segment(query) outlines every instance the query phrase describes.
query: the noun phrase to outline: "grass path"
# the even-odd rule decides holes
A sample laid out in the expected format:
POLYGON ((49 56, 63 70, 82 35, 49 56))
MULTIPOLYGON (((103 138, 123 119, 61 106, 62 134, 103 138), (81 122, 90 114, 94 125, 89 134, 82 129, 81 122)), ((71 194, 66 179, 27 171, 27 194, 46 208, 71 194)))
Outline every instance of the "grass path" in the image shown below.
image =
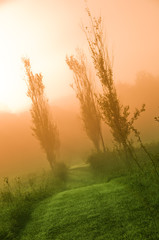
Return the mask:
POLYGON ((88 240, 122 240, 126 239, 131 240, 138 240, 157 239, 154 233, 153 222, 150 218, 146 210, 132 193, 122 179, 123 178, 118 178, 106 183, 96 184, 89 186, 76 188, 61 192, 52 197, 40 202, 32 214, 30 220, 21 234, 21 240, 88 240))

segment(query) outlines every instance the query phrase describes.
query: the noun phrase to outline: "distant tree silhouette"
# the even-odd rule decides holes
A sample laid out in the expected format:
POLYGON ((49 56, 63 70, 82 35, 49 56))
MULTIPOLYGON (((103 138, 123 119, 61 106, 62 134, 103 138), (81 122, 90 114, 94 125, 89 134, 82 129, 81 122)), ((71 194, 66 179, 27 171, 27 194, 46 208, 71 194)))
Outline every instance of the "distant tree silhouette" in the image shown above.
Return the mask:
POLYGON ((48 102, 48 100, 45 95, 44 90, 44 85, 42 81, 43 77, 41 74, 36 74, 34 75, 31 69, 30 60, 25 58, 24 57, 23 61, 27 78, 26 82, 27 84, 28 89, 27 96, 31 99, 32 103, 32 106, 30 112, 31 112, 33 127, 32 126, 33 135, 37 138, 46 154, 49 163, 52 170, 54 170, 56 162, 57 151, 58 151, 60 145, 59 136, 58 130, 56 125, 52 120, 48 102))
POLYGON ((103 118, 105 122, 110 128, 115 142, 117 146, 121 149, 123 149, 126 155, 126 161, 127 165, 131 168, 131 163, 130 159, 136 163, 140 169, 142 169, 138 161, 133 147, 133 143, 129 135, 133 132, 137 138, 139 133, 134 127, 134 123, 138 118, 140 116, 141 112, 145 111, 145 106, 144 104, 140 110, 137 109, 133 115, 130 119, 130 113, 129 106, 122 106, 119 100, 114 82, 113 74, 112 63, 110 59, 103 32, 103 24, 101 16, 98 18, 92 17, 90 11, 87 6, 86 10, 88 14, 90 22, 89 26, 83 27, 88 43, 95 70, 98 77, 101 83, 102 91, 98 96, 98 102, 101 112, 103 118))
POLYGON ((90 77, 88 77, 88 72, 85 55, 80 51, 78 51, 77 57, 72 56, 68 57, 66 57, 66 61, 69 67, 73 72, 74 76, 74 84, 71 85, 73 89, 74 89, 76 93, 76 97, 79 99, 81 111, 81 114, 83 122, 84 128, 88 137, 93 143, 97 151, 101 150, 100 149, 100 144, 102 144, 103 149, 105 152, 105 147, 101 129, 101 118, 95 98, 91 81, 90 82, 90 77))
POLYGON ((154 117, 155 121, 159 122, 159 117, 157 116, 158 117, 154 117))

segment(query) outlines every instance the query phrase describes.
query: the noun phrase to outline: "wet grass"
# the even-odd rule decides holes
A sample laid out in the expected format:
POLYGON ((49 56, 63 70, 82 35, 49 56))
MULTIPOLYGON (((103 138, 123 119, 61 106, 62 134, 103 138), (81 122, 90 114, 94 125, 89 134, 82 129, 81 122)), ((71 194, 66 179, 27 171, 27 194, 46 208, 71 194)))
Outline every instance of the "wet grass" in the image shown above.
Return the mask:
POLYGON ((48 173, 38 176, 34 175, 24 180, 16 179, 10 183, 6 178, 4 181, 4 185, 1 189, 1 199, 0 203, 1 207, 0 222, 0 239, 4 240, 19 239, 24 240, 41 239, 49 240, 56 239, 67 240, 78 239, 78 240, 93 239, 113 240, 122 239, 145 240, 150 239, 152 240, 159 239, 159 235, 158 231, 159 227, 159 185, 158 180, 150 169, 143 176, 137 172, 130 175, 125 173, 125 171, 117 171, 104 176, 92 174, 88 166, 81 167, 70 169, 67 182, 61 182, 54 178, 48 173))
MULTIPOLYGON (((110 181, 109 183, 94 184, 90 186, 82 187, 64 191, 40 203, 33 213, 30 221, 27 225, 21 236, 22 240, 34 239, 36 240, 40 239, 42 240, 63 239, 67 240, 74 239, 93 239, 113 240, 120 239, 132 239, 137 240, 142 239, 158 239, 159 236, 155 225, 154 224, 154 220, 147 207, 136 193, 126 184, 125 179, 121 177, 110 181)), ((159 222, 157 218, 155 218, 155 223, 158 224, 159 222)))

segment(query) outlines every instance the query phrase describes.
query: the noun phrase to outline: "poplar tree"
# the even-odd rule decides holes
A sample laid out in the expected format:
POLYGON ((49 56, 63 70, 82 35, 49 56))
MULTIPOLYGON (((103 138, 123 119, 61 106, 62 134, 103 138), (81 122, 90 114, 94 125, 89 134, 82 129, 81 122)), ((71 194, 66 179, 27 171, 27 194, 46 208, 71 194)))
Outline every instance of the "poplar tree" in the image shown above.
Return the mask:
POLYGON ((26 76, 27 77, 26 81, 28 89, 27 94, 27 96, 31 99, 32 103, 31 110, 30 109, 32 120, 32 129, 33 135, 37 138, 40 143, 42 148, 45 152, 49 163, 52 170, 54 170, 56 163, 57 152, 59 148, 60 144, 59 135, 57 127, 55 123, 52 119, 50 110, 47 97, 45 95, 45 87, 43 83, 43 78, 42 74, 33 74, 32 70, 31 69, 30 60, 25 58, 23 60, 26 76))
POLYGON ((90 77, 88 77, 88 68, 86 62, 86 58, 84 54, 82 52, 78 51, 77 57, 72 56, 68 57, 66 57, 66 61, 69 67, 73 72, 74 80, 74 84, 71 85, 75 92, 76 92, 76 96, 78 99, 80 103, 81 115, 83 121, 83 125, 85 130, 88 137, 93 143, 97 151, 100 151, 101 145, 102 144, 103 151, 105 151, 105 147, 101 128, 101 119, 100 115, 96 101, 94 94, 92 83, 90 79, 90 77))
POLYGON ((142 171, 142 169, 138 161, 134 150, 133 143, 130 136, 134 131, 137 138, 139 132, 134 128, 134 123, 138 118, 140 116, 141 112, 145 111, 145 106, 144 104, 140 110, 136 109, 136 110, 132 117, 130 117, 130 110, 129 106, 123 106, 120 102, 117 93, 114 81, 113 70, 112 63, 109 56, 108 48, 105 42, 103 31, 103 24, 101 16, 98 18, 92 17, 90 11, 87 6, 86 10, 90 21, 90 25, 85 27, 83 25, 83 29, 85 33, 91 54, 92 59, 96 74, 101 84, 102 90, 98 97, 98 102, 104 122, 109 126, 115 143, 119 148, 119 149, 123 150, 126 156, 126 163, 130 169, 131 167, 131 159, 135 162, 142 171))

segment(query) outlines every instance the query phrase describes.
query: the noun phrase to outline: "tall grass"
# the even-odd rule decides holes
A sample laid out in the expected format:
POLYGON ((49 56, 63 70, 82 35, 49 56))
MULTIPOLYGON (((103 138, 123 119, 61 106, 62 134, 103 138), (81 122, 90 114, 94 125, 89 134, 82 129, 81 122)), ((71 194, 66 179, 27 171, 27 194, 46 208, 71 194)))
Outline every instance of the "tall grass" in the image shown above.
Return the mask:
MULTIPOLYGON (((120 159, 119 157, 117 161, 117 156, 115 152, 97 153, 90 155, 88 159, 91 168, 96 175, 106 175, 110 178, 118 177, 124 175, 125 177, 121 179, 126 183, 129 189, 128 190, 137 201, 142 206, 145 213, 145 216, 140 215, 142 219, 143 217, 147 223, 147 227, 150 231, 154 228, 154 235, 158 240, 159 232, 159 213, 158 215, 159 209, 159 180, 158 175, 154 169, 150 161, 148 161, 148 157, 141 148, 136 148, 135 150, 143 170, 142 172, 137 168, 135 164, 134 165, 131 172, 127 170, 124 164, 122 164, 122 159, 124 156, 120 155, 120 159)), ((155 163, 156 169, 159 170, 159 163, 158 144, 147 144, 146 146, 149 151, 153 153, 153 159, 155 163)), ((129 204, 127 207, 131 209, 129 204)))
POLYGON ((16 177, 11 181, 7 176, 1 180, 0 197, 0 210, 1 208, 0 217, 0 239, 9 240, 18 239, 18 236, 29 220, 32 211, 38 202, 54 194, 59 191, 63 190, 65 187, 65 183, 58 178, 52 175, 52 171, 48 173, 44 172, 39 175, 33 174, 28 176, 24 178, 16 177))

